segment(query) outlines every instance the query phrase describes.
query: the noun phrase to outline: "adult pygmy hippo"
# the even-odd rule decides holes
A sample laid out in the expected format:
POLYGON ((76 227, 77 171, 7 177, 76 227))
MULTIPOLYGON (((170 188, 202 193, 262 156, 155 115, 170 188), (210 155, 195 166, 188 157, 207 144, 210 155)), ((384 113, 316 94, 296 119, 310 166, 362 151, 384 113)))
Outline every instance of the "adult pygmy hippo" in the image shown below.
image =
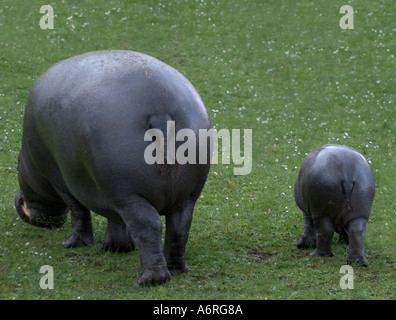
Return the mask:
POLYGON ((302 235, 297 245, 299 248, 316 247, 310 256, 332 256, 332 239, 335 229, 340 235, 340 241, 349 243, 349 254, 346 262, 356 262, 366 265, 366 260, 364 254, 364 233, 371 209, 375 191, 375 186, 372 172, 365 158, 356 150, 347 146, 329 144, 317 148, 308 154, 302 163, 294 187, 295 199, 298 206, 303 212, 304 222, 302 235))
MULTIPOLYGON (((93 242, 93 234, 90 210, 109 219, 103 247, 114 250, 129 250, 136 244, 139 250, 142 272, 137 284, 146 285, 160 284, 170 279, 171 274, 188 271, 185 261, 185 251, 195 203, 204 186, 210 166, 210 151, 206 163, 186 164, 171 163, 149 164, 145 161, 145 150, 156 138, 145 142, 145 132, 150 129, 160 129, 166 137, 167 121, 173 122, 176 131, 186 128, 198 134, 199 129, 211 129, 211 122, 202 100, 189 81, 175 69, 152 57, 132 51, 99 51, 79 55, 57 63, 40 76, 31 90, 25 110, 22 143, 18 164, 20 191, 14 200, 18 214, 26 221, 34 225, 45 227, 59 227, 64 223, 70 210, 72 226, 71 236, 62 243, 66 248, 93 242), (166 215, 166 228, 165 243, 162 247, 162 221, 160 215, 166 215)), ((183 142, 176 141, 176 148, 183 142)))

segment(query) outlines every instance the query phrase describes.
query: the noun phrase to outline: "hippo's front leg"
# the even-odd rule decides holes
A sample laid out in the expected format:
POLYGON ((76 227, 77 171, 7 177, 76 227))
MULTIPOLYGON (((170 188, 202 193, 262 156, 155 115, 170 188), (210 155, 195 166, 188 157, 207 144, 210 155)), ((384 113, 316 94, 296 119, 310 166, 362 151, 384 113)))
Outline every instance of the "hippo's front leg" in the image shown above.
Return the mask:
POLYGON ((350 222, 348 226, 349 246, 349 254, 347 259, 347 263, 351 263, 356 262, 363 266, 367 266, 366 260, 364 254, 364 233, 366 226, 367 220, 363 218, 355 219, 350 222))
POLYGON ((142 267, 142 273, 136 285, 140 285, 147 286, 161 284, 171 279, 171 275, 168 270, 162 247, 162 220, 157 210, 146 200, 138 196, 134 196, 129 202, 127 207, 118 210, 119 214, 125 223, 138 248, 142 267))
POLYGON ((115 223, 108 220, 108 223, 106 231, 102 248, 109 251, 116 252, 129 252, 135 250, 135 244, 132 238, 129 234, 128 230, 126 226, 115 223))
POLYGON ((165 239, 164 252, 169 272, 173 275, 184 272, 188 272, 189 270, 185 263, 185 251, 192 219, 195 201, 191 199, 188 199, 181 205, 175 208, 166 215, 166 235, 165 239))
POLYGON ((69 208, 71 216, 72 231, 70 236, 66 239, 61 242, 64 247, 76 247, 93 243, 94 240, 92 223, 90 211, 74 199, 69 196, 63 195, 61 196, 66 199, 66 202, 69 208))

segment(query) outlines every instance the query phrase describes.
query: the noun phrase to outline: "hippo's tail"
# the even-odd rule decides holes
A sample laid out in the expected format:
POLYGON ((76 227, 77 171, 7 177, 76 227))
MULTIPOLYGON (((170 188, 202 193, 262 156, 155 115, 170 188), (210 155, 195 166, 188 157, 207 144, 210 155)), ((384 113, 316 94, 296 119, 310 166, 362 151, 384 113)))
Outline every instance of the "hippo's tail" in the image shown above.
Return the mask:
POLYGON ((175 122, 169 114, 154 114, 149 117, 147 125, 148 129, 156 129, 161 131, 163 136, 162 142, 157 140, 159 148, 163 151, 161 156, 157 162, 157 166, 159 170, 161 175, 165 175, 169 173, 176 172, 178 171, 178 164, 176 160, 176 151, 174 150, 175 144, 175 122))
POLYGON ((343 180, 342 183, 342 191, 345 198, 345 205, 348 211, 351 211, 352 209, 350 202, 355 183, 354 181, 347 181, 343 180))

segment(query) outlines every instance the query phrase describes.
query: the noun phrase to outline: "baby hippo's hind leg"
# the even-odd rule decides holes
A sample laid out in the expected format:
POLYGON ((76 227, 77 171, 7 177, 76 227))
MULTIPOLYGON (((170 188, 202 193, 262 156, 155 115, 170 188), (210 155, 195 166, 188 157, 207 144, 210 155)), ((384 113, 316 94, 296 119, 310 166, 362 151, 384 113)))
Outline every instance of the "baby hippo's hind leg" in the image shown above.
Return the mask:
POLYGON ((303 218, 304 222, 303 229, 301 237, 297 243, 297 247, 300 248, 310 248, 315 247, 316 243, 316 238, 315 229, 313 225, 313 222, 311 218, 308 214, 304 213, 303 218))
POLYGON ((334 228, 333 224, 331 220, 328 216, 323 216, 313 220, 315 228, 317 232, 317 240, 316 249, 309 254, 312 256, 333 256, 332 247, 332 240, 334 233, 334 228))
POLYGON ((129 252, 135 250, 135 244, 126 226, 115 223, 108 220, 108 223, 104 239, 103 248, 105 250, 115 252, 129 252))
POLYGON ((349 254, 347 259, 347 263, 357 263, 363 266, 367 266, 367 264, 364 253, 364 234, 367 222, 367 220, 363 218, 358 218, 349 222, 348 226, 349 246, 349 254))

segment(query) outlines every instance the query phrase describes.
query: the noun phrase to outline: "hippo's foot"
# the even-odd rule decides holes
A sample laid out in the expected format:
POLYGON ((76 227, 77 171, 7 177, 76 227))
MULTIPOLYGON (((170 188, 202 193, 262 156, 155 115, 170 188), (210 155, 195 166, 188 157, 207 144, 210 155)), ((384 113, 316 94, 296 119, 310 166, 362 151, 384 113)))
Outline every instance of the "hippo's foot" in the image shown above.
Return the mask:
POLYGON ((346 262, 348 263, 346 264, 356 264, 361 266, 366 267, 368 266, 367 262, 364 256, 355 256, 349 255, 346 262))
POLYGON ((185 266, 168 266, 168 269, 170 273, 172 276, 182 273, 186 273, 190 271, 190 268, 188 266, 184 265, 185 266))
POLYGON ((189 267, 185 264, 185 260, 184 255, 176 255, 172 256, 167 253, 166 251, 165 256, 166 260, 168 269, 172 276, 175 275, 182 273, 186 273, 190 271, 189 267))
POLYGON ((76 247, 91 244, 94 242, 93 228, 92 224, 90 211, 85 207, 78 202, 75 198, 68 194, 60 192, 61 196, 65 201, 70 209, 72 230, 71 235, 65 240, 61 242, 64 247, 76 247))
POLYGON ((66 239, 61 242, 63 246, 68 248, 73 247, 77 247, 92 244, 94 241, 93 232, 81 233, 72 232, 72 234, 66 239))
POLYGON ((158 266, 156 267, 152 267, 154 268, 144 270, 141 276, 135 286, 153 286, 162 284, 171 279, 171 275, 166 266, 158 266))
POLYGON ((297 247, 303 249, 312 248, 316 246, 316 239, 317 238, 313 237, 302 236, 298 242, 297 243, 297 247))
POLYGON ((102 248, 107 251, 118 252, 130 252, 135 250, 135 244, 127 229, 125 225, 122 225, 108 221, 108 225, 106 231, 102 248))
POLYGON ((333 252, 330 250, 322 250, 317 249, 313 250, 310 254, 310 256, 334 256, 333 252))

